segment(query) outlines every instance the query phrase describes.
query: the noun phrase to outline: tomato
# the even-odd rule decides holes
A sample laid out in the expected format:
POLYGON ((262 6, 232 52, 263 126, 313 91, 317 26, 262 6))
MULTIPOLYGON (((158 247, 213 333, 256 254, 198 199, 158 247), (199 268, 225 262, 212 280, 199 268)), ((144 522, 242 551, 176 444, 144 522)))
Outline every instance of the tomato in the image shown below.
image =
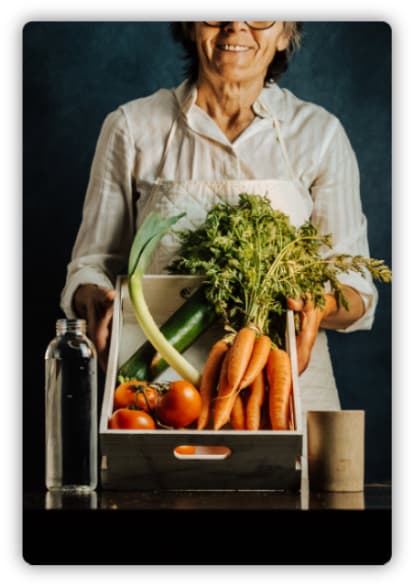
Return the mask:
POLYGON ((156 424, 151 415, 143 410, 124 408, 120 408, 113 412, 113 413, 109 420, 109 429, 156 429, 156 424))
POLYGON ((159 401, 156 406, 156 412, 157 418, 164 424, 176 428, 180 428, 189 425, 197 419, 201 410, 201 397, 199 392, 189 381, 182 380, 170 382, 167 391, 162 394, 159 401))
POLYGON ((120 408, 132 406, 149 412, 155 408, 159 394, 157 389, 148 386, 147 382, 136 380, 121 383, 116 389, 114 395, 114 400, 113 409, 115 410, 120 408))

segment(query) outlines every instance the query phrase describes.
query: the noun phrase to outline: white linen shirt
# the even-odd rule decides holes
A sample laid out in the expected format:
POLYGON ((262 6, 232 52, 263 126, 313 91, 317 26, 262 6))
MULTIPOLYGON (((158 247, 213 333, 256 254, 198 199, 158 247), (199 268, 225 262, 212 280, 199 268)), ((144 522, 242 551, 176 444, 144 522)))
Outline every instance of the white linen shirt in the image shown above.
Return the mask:
MULTIPOLYGON (((340 121, 320 106, 299 99, 289 91, 275 85, 263 89, 253 106, 256 119, 231 143, 208 114, 196 105, 197 90, 194 85, 184 82, 174 90, 162 89, 148 97, 136 99, 121 106, 106 117, 97 143, 84 204, 82 220, 67 270, 67 279, 61 295, 61 306, 67 317, 75 317, 72 302, 74 293, 79 285, 87 283, 113 288, 117 274, 125 273, 131 243, 141 219, 141 208, 157 178, 176 181, 190 180, 261 179, 289 178, 299 181, 309 193, 313 203, 311 221, 321 232, 333 234, 333 248, 323 253, 327 256, 337 253, 369 255, 366 219, 362 211, 357 160, 340 121), (170 127, 179 114, 178 127, 162 168, 161 161, 170 127), (275 124, 279 124, 282 138, 286 146, 290 168, 277 140, 275 124)), ((356 273, 340 274, 339 280, 360 292, 367 312, 343 332, 372 328, 377 300, 377 291, 369 275, 363 277, 356 273)))

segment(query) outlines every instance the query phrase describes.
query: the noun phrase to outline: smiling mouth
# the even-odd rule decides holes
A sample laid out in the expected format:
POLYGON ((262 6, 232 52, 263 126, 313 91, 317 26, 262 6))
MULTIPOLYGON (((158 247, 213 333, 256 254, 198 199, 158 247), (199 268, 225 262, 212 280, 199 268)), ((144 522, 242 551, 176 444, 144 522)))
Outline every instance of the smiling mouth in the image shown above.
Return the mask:
POLYGON ((239 45, 225 44, 219 44, 218 43, 217 48, 223 51, 234 52, 245 52, 250 50, 250 47, 246 46, 239 45))

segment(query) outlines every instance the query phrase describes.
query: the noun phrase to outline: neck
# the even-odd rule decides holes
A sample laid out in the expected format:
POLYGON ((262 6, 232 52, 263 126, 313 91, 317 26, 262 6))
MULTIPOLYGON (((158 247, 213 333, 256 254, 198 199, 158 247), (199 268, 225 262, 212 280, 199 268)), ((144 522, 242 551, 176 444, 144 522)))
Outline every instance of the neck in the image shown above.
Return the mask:
POLYGON ((215 122, 231 141, 235 139, 251 122, 255 116, 252 106, 261 92, 263 85, 257 82, 249 84, 231 83, 215 84, 206 79, 204 80, 199 79, 197 85, 198 91, 196 104, 205 111, 215 122))

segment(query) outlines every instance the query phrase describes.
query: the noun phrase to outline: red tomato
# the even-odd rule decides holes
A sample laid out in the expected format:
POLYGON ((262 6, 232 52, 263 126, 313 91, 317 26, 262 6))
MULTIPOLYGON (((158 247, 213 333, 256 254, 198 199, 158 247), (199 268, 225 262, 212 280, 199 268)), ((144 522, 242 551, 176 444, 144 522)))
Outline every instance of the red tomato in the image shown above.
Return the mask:
POLYGON ((115 410, 120 408, 132 406, 149 412, 155 408, 159 394, 157 389, 148 386, 147 382, 143 381, 134 380, 122 383, 116 388, 114 395, 114 400, 113 409, 115 410))
POLYGON ((180 428, 189 425, 197 419, 201 410, 201 397, 199 392, 190 382, 183 380, 178 381, 174 381, 169 384, 168 391, 164 392, 156 406, 156 412, 157 418, 164 424, 176 428, 180 428))
POLYGON ((152 416, 143 410, 124 408, 120 408, 113 412, 113 413, 109 420, 109 429, 156 429, 156 424, 152 416))

